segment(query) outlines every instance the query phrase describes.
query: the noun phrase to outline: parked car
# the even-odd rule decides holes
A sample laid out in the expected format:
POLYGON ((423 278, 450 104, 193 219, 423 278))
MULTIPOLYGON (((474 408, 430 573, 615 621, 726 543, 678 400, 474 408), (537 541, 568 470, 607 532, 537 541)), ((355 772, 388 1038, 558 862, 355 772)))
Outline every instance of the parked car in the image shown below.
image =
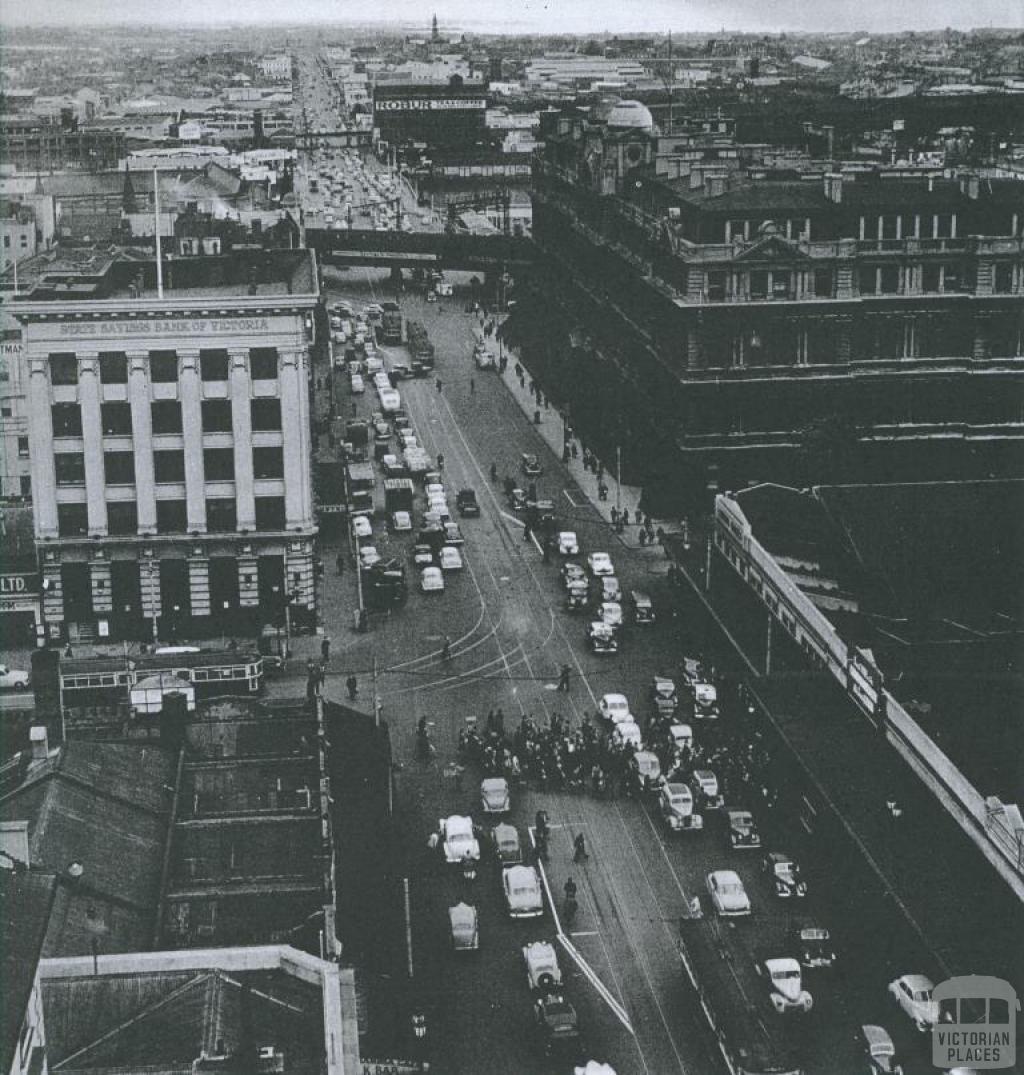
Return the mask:
POLYGON ((588 567, 591 575, 595 577, 608 576, 614 576, 614 568, 609 554, 602 552, 593 552, 587 556, 588 567))
POLYGON ((523 453, 521 457, 521 468, 528 477, 534 478, 542 475, 542 468, 537 456, 532 453, 523 453))
POLYGON ((502 886, 508 912, 512 918, 538 917, 543 915, 543 898, 541 882, 538 872, 534 866, 518 865, 503 869, 502 886))
POLYGON ((605 622, 595 621, 588 625, 586 633, 586 641, 591 651, 597 654, 614 654, 618 652, 619 646, 615 630, 605 622))
POLYGON ((372 524, 370 520, 366 516, 360 515, 353 518, 352 523, 352 531, 354 536, 357 540, 372 539, 373 535, 372 524))
POLYGON ((777 852, 771 852, 764 858, 762 869, 770 877, 776 896, 782 899, 803 898, 807 895, 807 883, 802 879, 799 865, 788 855, 777 852))
POLYGON ((508 781, 503 778, 493 778, 485 778, 481 784, 480 794, 482 810, 486 813, 506 813, 510 808, 510 797, 508 781))
POLYGON ((457 493, 456 500, 456 508, 461 516, 470 518, 479 517, 481 513, 474 490, 470 488, 463 488, 457 493))
POLYGON ((731 870, 718 870, 708 874, 706 883, 716 913, 720 916, 731 916, 750 915, 751 905, 741 880, 736 872, 731 870))
POLYGON ((816 969, 832 967, 837 959, 830 931, 826 928, 814 923, 803 923, 793 928, 792 937, 801 964, 808 968, 816 969))
POLYGON ((732 848, 737 849, 755 849, 761 847, 761 838, 752 814, 748 810, 738 809, 729 809, 726 814, 729 841, 732 848))
POLYGON ((610 693, 602 696, 599 705, 599 713, 606 720, 616 723, 624 721, 633 721, 628 701, 625 695, 616 693, 610 693))
POLYGON ((861 1039, 870 1071, 874 1075, 903 1075, 903 1069, 896 1057, 896 1051, 892 1038, 885 1029, 877 1025, 863 1025, 861 1029, 861 1039))
POLYGON ((446 545, 441 548, 439 555, 440 568, 444 571, 461 570, 464 566, 461 554, 459 550, 453 546, 446 545))
POLYGON ((461 546, 465 544, 465 539, 457 523, 449 519, 443 521, 443 528, 445 532, 445 539, 447 544, 454 546, 461 546))
POLYGON ((539 997, 534 1003, 534 1011, 545 1053, 574 1056, 579 1048, 579 1033, 577 1013, 571 1003, 560 993, 551 993, 539 997))
POLYGON ((611 734, 612 745, 621 746, 629 745, 638 750, 642 749, 642 735, 638 724, 631 720, 616 723, 611 734))
POLYGON ((443 575, 440 567, 425 567, 421 573, 420 586, 422 592, 426 593, 439 592, 443 592, 445 588, 443 575))
POLYGON ((674 831, 700 831, 703 827, 703 817, 695 811, 693 795, 688 786, 681 782, 669 782, 662 786, 659 793, 659 810, 667 825, 674 831))
POLYGON ((769 1000, 777 1013, 782 1014, 793 1011, 809 1012, 813 1005, 813 999, 809 991, 803 987, 801 966, 796 959, 789 957, 761 957, 754 962, 757 973, 765 980, 769 987, 769 1000))
POLYGON ((644 795, 657 791, 661 788, 665 781, 657 755, 650 751, 638 750, 629 758, 628 767, 628 778, 633 787, 639 794, 644 795))
POLYGON ((651 696, 658 714, 670 716, 674 714, 678 707, 678 697, 674 680, 664 676, 655 675, 653 681, 651 689, 651 696))
POLYGON ((453 815, 439 821, 439 833, 446 862, 450 864, 459 864, 465 861, 467 856, 474 861, 479 861, 480 857, 479 843, 475 835, 471 818, 458 815, 453 815))
POLYGON ((928 1031, 939 1022, 938 1004, 931 998, 935 986, 927 976, 920 974, 905 974, 889 983, 888 992, 898 1006, 920 1031, 928 1031))
POLYGON ((523 860, 522 846, 518 830, 512 825, 505 823, 500 823, 491 829, 491 839, 499 863, 503 866, 508 866, 521 864, 523 860))
POLYGON ((546 941, 536 941, 525 945, 522 949, 530 991, 547 993, 560 988, 562 984, 562 975, 554 946, 546 941))
POLYGON ((390 520, 391 531, 396 533, 409 532, 413 529, 412 520, 410 513, 406 511, 397 511, 392 513, 390 520))
POLYGON ((474 951, 479 950, 479 941, 478 916, 477 909, 473 906, 461 902, 449 908, 449 921, 452 946, 455 951, 474 951))
POLYGON ((579 554, 579 546, 576 533, 571 531, 560 531, 557 536, 557 543, 558 553, 563 556, 575 556, 579 554))
POLYGON ((27 689, 30 679, 28 671, 9 668, 5 665, 0 665, 0 688, 8 689, 21 690, 27 689))

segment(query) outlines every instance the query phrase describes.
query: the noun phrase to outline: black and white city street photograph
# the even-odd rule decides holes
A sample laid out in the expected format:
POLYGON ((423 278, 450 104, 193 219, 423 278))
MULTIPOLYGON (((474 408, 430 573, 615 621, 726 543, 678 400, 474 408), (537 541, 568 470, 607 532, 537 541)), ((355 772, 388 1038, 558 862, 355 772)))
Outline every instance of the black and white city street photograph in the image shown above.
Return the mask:
POLYGON ((1024 1066, 1024 0, 436 0, 295 0, 0 0, 0 1075, 974 1075, 1024 1066))

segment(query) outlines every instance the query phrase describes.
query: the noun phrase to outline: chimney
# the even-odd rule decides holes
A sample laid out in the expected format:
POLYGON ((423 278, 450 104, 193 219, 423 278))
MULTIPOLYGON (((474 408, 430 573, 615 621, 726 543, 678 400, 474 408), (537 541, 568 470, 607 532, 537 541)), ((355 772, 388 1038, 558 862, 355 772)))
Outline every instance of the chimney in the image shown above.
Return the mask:
POLYGON ((836 204, 842 203, 843 178, 840 173, 826 173, 824 176, 824 195, 826 199, 836 204))
POLYGON ((30 733, 31 755, 33 761, 45 761, 48 757, 49 753, 48 742, 48 734, 46 726, 42 725, 31 726, 30 733))

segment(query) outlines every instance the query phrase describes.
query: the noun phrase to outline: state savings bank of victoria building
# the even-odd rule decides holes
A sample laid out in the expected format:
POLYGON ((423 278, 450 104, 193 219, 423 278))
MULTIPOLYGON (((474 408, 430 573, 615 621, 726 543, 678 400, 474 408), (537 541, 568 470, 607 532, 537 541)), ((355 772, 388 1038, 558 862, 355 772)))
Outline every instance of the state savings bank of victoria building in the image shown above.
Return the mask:
POLYGON ((286 603, 297 630, 315 622, 314 514, 311 472, 310 355, 319 285, 310 251, 286 250, 176 258, 164 265, 161 297, 153 259, 106 248, 67 265, 54 264, 10 308, 23 327, 23 360, 27 390, 35 536, 43 589, 43 617, 50 639, 245 637, 282 618, 286 603))

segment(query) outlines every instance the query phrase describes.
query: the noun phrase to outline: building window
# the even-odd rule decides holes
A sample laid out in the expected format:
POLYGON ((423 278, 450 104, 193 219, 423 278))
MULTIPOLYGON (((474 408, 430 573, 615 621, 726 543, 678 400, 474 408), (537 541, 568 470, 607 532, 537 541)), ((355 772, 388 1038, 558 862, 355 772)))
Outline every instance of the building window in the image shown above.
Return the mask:
POLYGON ((934 224, 934 238, 944 238, 952 236, 952 214, 939 214, 935 217, 934 224))
POLYGON ((0 404, 0 417, 5 418, 9 418, 13 416, 13 409, 10 403, 0 404))
POLYGON ((767 298, 769 291, 769 275, 767 271, 761 270, 754 270, 749 275, 749 294, 751 299, 763 299, 767 298))
POLYGON ((152 434, 180 434, 182 430, 182 413, 180 401, 172 400, 159 400, 151 403, 152 434))
POLYGON ((156 511, 157 531, 161 534, 184 533, 187 527, 187 505, 185 500, 156 500, 156 511))
POLYGON ((831 298, 833 295, 833 273, 831 269, 825 268, 814 269, 813 285, 815 297, 824 298, 831 298))
POLYGON ((104 452, 104 470, 105 480, 108 485, 133 485, 135 480, 134 452, 104 452))
POLYGON ((858 272, 858 288, 861 295, 871 295, 876 293, 877 285, 877 269, 873 266, 861 267, 858 272))
POLYGON ((28 458, 30 453, 29 442, 29 438, 26 436, 17 436, 17 445, 18 457, 23 459, 28 458))
POLYGON ((58 532, 61 537, 74 537, 86 535, 88 531, 88 522, 87 505, 83 503, 77 504, 57 504, 58 532))
POLYGON ((122 352, 101 352, 99 356, 100 376, 102 384, 126 384, 128 379, 127 372, 127 355, 122 352))
POLYGON ((282 429, 281 418, 281 407, 280 400, 276 398, 264 398, 251 400, 251 428, 255 431, 275 431, 282 429))
POLYGON ((275 479, 284 477, 283 448, 279 447, 255 447, 253 451, 254 478, 259 479, 275 479))
POLYGON ((137 533, 138 526, 137 513, 137 506, 134 501, 122 502, 118 501, 108 504, 107 512, 108 516, 108 532, 112 535, 133 535, 137 533))
POLYGON ((153 452, 155 483, 160 484, 180 483, 185 481, 185 469, 184 450, 158 450, 153 452))
POLYGON ((151 380, 155 383, 176 383, 178 379, 178 361, 176 352, 171 350, 150 351, 150 364, 151 380))
POLYGON ((81 485, 85 483, 84 453, 55 453, 54 458, 56 482, 57 486, 81 485))
POLYGON ((922 290, 925 292, 937 292, 941 290, 941 270, 940 266, 933 264, 927 264, 923 266, 922 277, 922 290))
POLYGON ((50 406, 54 438, 69 437, 82 437, 82 427, 80 406, 76 403, 57 403, 50 406))
POLYGON ((993 283, 994 292, 1001 294, 1011 293, 1013 286, 1013 267, 1011 263, 997 263, 994 268, 993 283))
POLYGON ((960 264, 948 264, 944 266, 943 279, 943 292, 957 292, 965 290, 966 278, 963 268, 960 264))
POLYGON ((111 436, 131 436, 132 430, 131 408, 128 402, 103 402, 101 406, 101 420, 103 434, 111 436))
POLYGON ((73 353, 51 353, 49 357, 50 377, 52 386, 61 386, 76 385, 78 381, 78 363, 77 356, 73 353))
POLYGON ((214 381, 224 381, 228 379, 229 358, 228 351, 221 349, 214 350, 200 350, 200 364, 202 380, 207 382, 214 381))
POLYGON ((205 481, 221 481, 234 479, 234 450, 230 448, 212 448, 203 451, 205 477, 205 481))
POLYGON ((256 380, 272 380, 278 378, 278 354, 276 348, 255 348, 250 351, 251 377, 256 380))
POLYGON ((236 503, 234 498, 211 498, 206 501, 207 513, 207 527, 210 532, 234 532, 237 528, 236 503))
POLYGON ((900 275, 898 266, 883 266, 880 271, 880 290, 882 294, 896 294, 899 290, 899 279, 900 275))
POLYGON ((203 433, 232 432, 232 415, 231 402, 227 400, 204 400, 201 405, 203 433))
POLYGON ((283 497, 255 497, 255 524, 257 531, 285 530, 285 501, 283 497))

